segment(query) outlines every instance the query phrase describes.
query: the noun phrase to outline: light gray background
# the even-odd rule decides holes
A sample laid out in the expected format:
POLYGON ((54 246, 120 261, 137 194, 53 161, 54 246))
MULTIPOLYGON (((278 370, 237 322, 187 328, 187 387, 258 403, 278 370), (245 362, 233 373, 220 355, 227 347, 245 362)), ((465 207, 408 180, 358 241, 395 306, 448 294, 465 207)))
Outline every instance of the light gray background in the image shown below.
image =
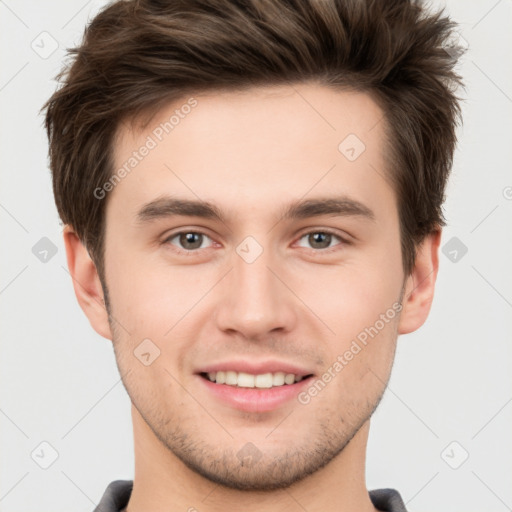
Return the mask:
MULTIPOLYGON (((451 0, 446 8, 460 24, 460 33, 470 47, 459 68, 466 82, 464 118, 445 210, 449 225, 444 231, 442 246, 456 236, 469 250, 455 262, 442 254, 436 295, 429 321, 416 333, 401 337, 389 389, 374 417, 368 451, 367 488, 392 487, 400 491, 410 511, 475 511, 500 512, 512 509, 511 425, 512 421, 511 252, 512 177, 511 173, 512 81, 510 64, 512 0, 451 0), (456 470, 461 461, 467 451, 469 458, 456 470)), ((92 511, 110 480, 133 477, 133 456, 130 403, 119 378, 111 344, 94 332, 76 302, 66 264, 60 225, 54 206, 47 160, 47 142, 38 110, 55 89, 54 77, 60 69, 66 48, 79 43, 86 22, 105 2, 76 0, 43 2, 0 0, 0 33, 2 52, 0 84, 1 119, 1 164, 0 214, 2 246, 0 283, 1 331, 1 387, 0 410, 1 448, 0 511, 92 511), (42 263, 31 250, 45 236, 56 245, 57 254, 42 263), (38 465, 51 462, 51 449, 41 443, 46 441, 59 453, 56 461, 46 470, 38 465), (53 44, 59 47, 49 56, 53 44)))

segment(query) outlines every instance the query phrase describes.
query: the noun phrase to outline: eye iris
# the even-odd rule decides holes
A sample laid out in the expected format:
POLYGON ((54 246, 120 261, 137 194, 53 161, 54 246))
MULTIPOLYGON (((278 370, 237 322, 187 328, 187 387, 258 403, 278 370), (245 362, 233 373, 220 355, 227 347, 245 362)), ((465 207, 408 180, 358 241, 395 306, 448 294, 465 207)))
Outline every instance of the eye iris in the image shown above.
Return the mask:
POLYGON ((202 241, 202 235, 199 233, 182 233, 179 238, 180 244, 184 247, 188 249, 195 249, 200 248, 202 241), (191 246, 186 244, 191 244, 191 246))
POLYGON ((329 247, 331 239, 331 235, 329 233, 317 232, 318 233, 313 233, 309 235, 309 243, 315 248, 324 248, 329 247), (316 244, 320 243, 320 247, 316 244), (327 244, 324 243, 327 241, 327 244))

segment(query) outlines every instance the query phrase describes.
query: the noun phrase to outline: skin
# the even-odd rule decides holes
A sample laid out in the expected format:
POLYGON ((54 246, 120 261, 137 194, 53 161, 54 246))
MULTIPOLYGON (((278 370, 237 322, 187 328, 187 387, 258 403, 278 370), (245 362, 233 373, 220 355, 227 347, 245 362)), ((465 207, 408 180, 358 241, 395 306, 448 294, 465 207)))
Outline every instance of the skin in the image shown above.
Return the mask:
MULTIPOLYGON (((415 266, 409 277, 403 274, 396 194, 386 177, 383 112, 367 94, 334 90, 312 83, 194 96, 199 104, 109 193, 106 212, 105 271, 110 317, 103 304, 104 292, 94 264, 70 225, 63 234, 77 298, 95 331, 112 341, 123 382, 131 399, 135 449, 134 488, 127 508, 128 512, 183 510, 217 511, 236 510, 241 502, 245 511, 374 511, 365 483, 365 454, 371 415, 378 404, 390 376, 398 335, 413 331, 423 324, 430 310, 438 266, 439 231, 427 237, 419 247, 415 266), (320 378, 349 347, 358 334, 401 300, 403 309, 305 406, 294 399, 268 413, 245 413, 213 397, 195 372, 203 366, 233 358, 252 360, 274 358, 303 366, 320 378), (283 220, 280 215, 291 201, 341 195, 357 201, 373 210, 374 220, 358 215, 328 216, 283 220), (213 203, 225 213, 226 222, 189 216, 162 217, 147 223, 138 222, 137 214, 144 205, 165 195, 213 203), (352 163, 337 149, 341 141, 351 132, 364 142, 366 150, 352 163), (161 354, 149 367, 142 364, 132 353, 146 337, 159 347, 161 354), (248 264, 235 250, 247 236, 252 236, 264 250, 254 262, 248 264), (237 454, 249 441, 258 449, 259 460, 244 467, 237 454), (204 233, 199 250, 174 235, 179 231, 204 233), (334 236, 318 243, 308 235, 332 229, 334 236)), ((116 169, 147 140, 153 129, 186 102, 187 98, 159 112, 143 131, 121 124, 115 146, 116 169)))

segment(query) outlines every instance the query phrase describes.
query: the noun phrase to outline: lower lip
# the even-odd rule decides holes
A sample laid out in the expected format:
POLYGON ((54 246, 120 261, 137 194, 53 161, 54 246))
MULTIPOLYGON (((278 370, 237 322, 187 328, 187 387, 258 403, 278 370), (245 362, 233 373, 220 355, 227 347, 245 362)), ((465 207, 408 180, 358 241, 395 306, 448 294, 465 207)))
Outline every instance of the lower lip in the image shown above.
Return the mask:
POLYGON ((198 374, 198 377, 205 386, 207 390, 222 401, 237 409, 248 412, 269 412, 296 398, 303 388, 309 386, 312 376, 305 378, 300 381, 290 385, 287 384, 270 388, 247 388, 214 383, 198 374))

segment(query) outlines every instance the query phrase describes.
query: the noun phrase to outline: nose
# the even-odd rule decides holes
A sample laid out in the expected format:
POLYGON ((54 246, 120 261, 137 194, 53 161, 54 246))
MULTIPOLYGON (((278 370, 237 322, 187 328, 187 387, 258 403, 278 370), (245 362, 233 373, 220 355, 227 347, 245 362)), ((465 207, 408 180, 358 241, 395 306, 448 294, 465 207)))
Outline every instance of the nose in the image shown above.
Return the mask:
POLYGON ((216 321, 219 329, 225 332, 236 333, 249 340, 256 340, 265 339, 270 333, 289 332, 296 326, 297 312, 294 293, 290 290, 289 277, 280 270, 284 267, 271 257, 270 250, 264 250, 255 261, 249 262, 234 251, 233 256, 233 268, 223 280, 222 287, 219 291, 216 310, 216 321))

